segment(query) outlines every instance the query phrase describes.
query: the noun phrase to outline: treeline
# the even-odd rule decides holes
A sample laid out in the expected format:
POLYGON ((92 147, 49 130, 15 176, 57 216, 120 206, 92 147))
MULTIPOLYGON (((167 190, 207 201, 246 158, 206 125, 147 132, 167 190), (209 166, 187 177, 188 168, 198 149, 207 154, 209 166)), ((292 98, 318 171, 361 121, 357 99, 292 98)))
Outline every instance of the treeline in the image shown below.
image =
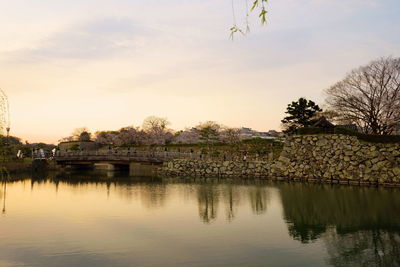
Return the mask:
POLYGON ((7 136, 0 135, 0 159, 4 161, 9 159, 16 158, 19 150, 22 156, 26 157, 32 157, 32 151, 42 149, 46 151, 51 151, 56 145, 41 143, 32 143, 27 142, 23 143, 21 139, 17 137, 13 136, 7 136))
POLYGON ((77 129, 68 137, 59 141, 94 141, 101 145, 129 146, 134 145, 157 145, 180 144, 204 144, 208 146, 215 144, 221 143, 234 145, 240 143, 242 140, 240 129, 225 127, 213 121, 209 121, 199 124, 192 128, 179 131, 175 131, 169 128, 170 123, 166 118, 162 118, 151 116, 144 120, 142 127, 129 126, 116 131, 101 131, 91 134, 88 129, 84 128, 77 129))

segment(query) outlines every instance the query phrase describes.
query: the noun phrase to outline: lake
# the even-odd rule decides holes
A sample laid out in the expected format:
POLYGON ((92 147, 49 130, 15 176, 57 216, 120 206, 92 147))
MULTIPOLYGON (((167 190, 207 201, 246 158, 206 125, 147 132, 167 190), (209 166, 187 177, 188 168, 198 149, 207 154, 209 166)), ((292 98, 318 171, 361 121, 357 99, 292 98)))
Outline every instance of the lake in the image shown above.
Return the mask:
POLYGON ((2 185, 0 195, 4 209, 0 221, 0 266, 321 266, 400 266, 400 189, 322 185, 295 183, 276 183, 264 181, 235 179, 175 178, 133 178, 123 174, 91 172, 76 172, 72 173, 39 175, 35 178, 28 175, 14 176, 16 180, 7 184, 6 195, 2 185))

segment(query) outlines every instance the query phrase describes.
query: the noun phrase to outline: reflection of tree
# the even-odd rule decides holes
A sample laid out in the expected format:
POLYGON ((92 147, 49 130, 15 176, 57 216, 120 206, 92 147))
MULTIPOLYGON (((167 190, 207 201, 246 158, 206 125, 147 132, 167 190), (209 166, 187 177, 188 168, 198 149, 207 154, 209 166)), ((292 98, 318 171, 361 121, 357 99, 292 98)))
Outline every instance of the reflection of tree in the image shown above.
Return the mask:
POLYGON ((10 177, 8 171, 3 166, 0 170, 0 182, 4 183, 3 184, 3 202, 2 213, 5 214, 6 212, 6 202, 7 186, 7 182, 10 181, 10 177))
POLYGON ((6 196, 7 186, 7 182, 5 181, 2 183, 4 184, 2 198, 3 196, 3 204, 2 213, 5 214, 6 212, 6 196))
POLYGON ((313 240, 315 240, 319 238, 326 230, 326 226, 303 225, 301 224, 288 223, 288 227, 289 233, 294 239, 302 242, 303 243, 307 243, 313 240))
POLYGON ((328 263, 334 266, 400 266, 400 234, 397 232, 393 232, 381 230, 360 231, 348 234, 339 234, 332 229, 322 237, 326 245, 329 257, 328 263))
POLYGON ((226 215, 227 221, 231 221, 235 218, 237 209, 237 205, 239 204, 240 200, 240 195, 239 191, 236 186, 234 186, 230 184, 225 187, 224 186, 223 194, 223 198, 225 203, 226 211, 226 215))
POLYGON ((284 216, 289 224, 290 234, 295 238, 305 242, 318 238, 325 231, 328 226, 336 226, 337 231, 342 234, 350 232, 380 228, 385 229, 395 229, 400 230, 400 199, 395 191, 383 189, 368 188, 343 187, 323 185, 285 184, 280 186, 282 203, 284 211, 284 216))
POLYGON ((267 206, 269 199, 268 189, 265 187, 257 186, 253 186, 248 189, 249 198, 252 210, 257 215, 265 213, 267 209, 267 206))
POLYGON ((143 203, 149 208, 159 208, 164 206, 167 195, 167 188, 165 184, 154 184, 152 185, 147 185, 139 186, 138 190, 139 189, 142 202, 143 203))
POLYGON ((206 223, 210 223, 214 221, 217 217, 217 213, 219 198, 219 194, 217 189, 215 185, 209 184, 202 184, 198 186, 197 193, 199 209, 199 215, 203 222, 206 223))
POLYGON ((288 223, 289 233, 293 238, 304 243, 320 238, 325 242, 330 259, 328 260, 330 264, 338 266, 347 266, 351 265, 362 266, 376 265, 383 266, 400 266, 400 199, 396 190, 369 188, 341 187, 324 185, 286 184, 280 186, 282 203, 284 211, 284 216, 288 223))

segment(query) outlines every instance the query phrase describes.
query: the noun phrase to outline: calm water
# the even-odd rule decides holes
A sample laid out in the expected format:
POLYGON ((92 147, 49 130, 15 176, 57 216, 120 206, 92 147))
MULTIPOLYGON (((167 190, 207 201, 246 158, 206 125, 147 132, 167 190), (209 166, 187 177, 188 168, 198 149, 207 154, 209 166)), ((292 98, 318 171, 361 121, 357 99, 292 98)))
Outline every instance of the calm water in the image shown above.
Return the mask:
POLYGON ((173 179, 110 177, 104 174, 82 174, 50 175, 43 177, 23 177, 15 182, 7 184, 6 198, 3 187, 0 192, 1 201, 5 200, 5 210, 0 218, 0 266, 327 266, 400 266, 400 190, 347 187, 332 187, 327 185, 279 184, 258 181, 202 179, 173 179))

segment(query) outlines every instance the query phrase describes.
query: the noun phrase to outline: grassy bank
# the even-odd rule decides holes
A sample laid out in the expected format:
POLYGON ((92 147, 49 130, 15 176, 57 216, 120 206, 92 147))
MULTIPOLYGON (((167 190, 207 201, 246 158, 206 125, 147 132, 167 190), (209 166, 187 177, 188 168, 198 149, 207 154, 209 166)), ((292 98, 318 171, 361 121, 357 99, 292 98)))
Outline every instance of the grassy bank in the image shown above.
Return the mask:
POLYGON ((0 162, 0 168, 4 168, 10 173, 16 173, 21 172, 30 171, 30 170, 32 163, 32 159, 28 158, 24 159, 17 160, 13 159, 2 159, 0 162))

